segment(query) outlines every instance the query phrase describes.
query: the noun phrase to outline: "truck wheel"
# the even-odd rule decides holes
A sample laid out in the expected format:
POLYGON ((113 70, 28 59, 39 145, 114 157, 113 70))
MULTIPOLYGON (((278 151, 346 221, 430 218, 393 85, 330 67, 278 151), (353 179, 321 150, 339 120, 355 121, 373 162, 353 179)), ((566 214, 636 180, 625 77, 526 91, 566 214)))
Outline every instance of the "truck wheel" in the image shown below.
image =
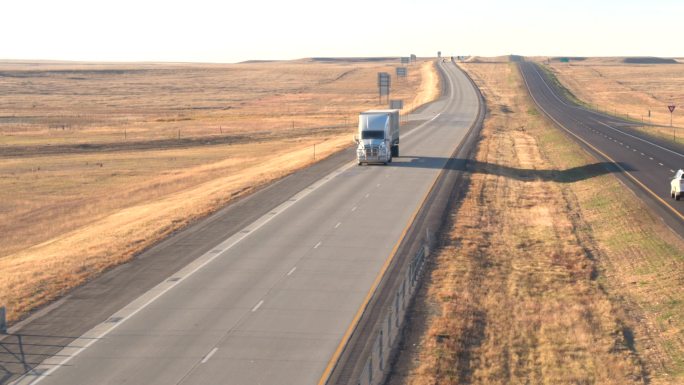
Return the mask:
POLYGON ((675 200, 679 201, 681 196, 681 193, 677 194, 679 193, 675 193, 675 200))
POLYGON ((391 155, 394 157, 398 157, 399 155, 399 149, 398 145, 393 145, 391 148, 391 155))

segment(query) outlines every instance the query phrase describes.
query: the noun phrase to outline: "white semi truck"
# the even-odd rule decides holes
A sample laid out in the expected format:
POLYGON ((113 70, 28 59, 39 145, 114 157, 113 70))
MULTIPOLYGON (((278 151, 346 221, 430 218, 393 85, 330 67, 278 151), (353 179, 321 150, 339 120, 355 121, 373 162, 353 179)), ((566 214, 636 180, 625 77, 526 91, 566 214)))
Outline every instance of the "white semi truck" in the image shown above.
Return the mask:
POLYGON ((676 174, 674 178, 670 181, 671 187, 671 197, 679 201, 684 189, 684 170, 679 169, 676 174))
POLYGON ((391 162, 393 157, 399 157, 399 109, 389 109, 387 110, 372 110, 363 112, 359 114, 358 136, 354 139, 358 143, 357 152, 357 159, 359 165, 371 163, 381 163, 386 164, 391 162))

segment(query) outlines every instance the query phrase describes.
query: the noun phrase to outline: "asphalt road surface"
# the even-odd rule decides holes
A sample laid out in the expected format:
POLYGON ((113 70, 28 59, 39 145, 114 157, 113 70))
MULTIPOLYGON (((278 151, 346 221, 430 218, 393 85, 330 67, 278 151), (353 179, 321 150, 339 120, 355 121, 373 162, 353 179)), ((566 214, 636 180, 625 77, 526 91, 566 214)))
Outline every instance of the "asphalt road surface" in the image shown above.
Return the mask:
POLYGON ((219 244, 205 245, 207 252, 81 336, 18 381, 23 384, 218 384, 316 384, 324 374, 356 315, 368 300, 373 287, 436 178, 476 118, 478 107, 477 95, 468 79, 452 63, 442 63, 450 92, 423 111, 431 119, 401 137, 400 156, 387 166, 360 166, 348 163, 304 189, 219 244))
POLYGON ((612 172, 639 197, 678 234, 684 235, 684 201, 674 201, 670 196, 670 180, 679 168, 684 168, 684 147, 664 140, 647 136, 634 129, 638 124, 590 110, 572 103, 565 98, 560 90, 547 78, 537 64, 526 62, 519 62, 519 67, 531 96, 542 112, 588 150, 600 159, 606 161, 607 171, 612 172))

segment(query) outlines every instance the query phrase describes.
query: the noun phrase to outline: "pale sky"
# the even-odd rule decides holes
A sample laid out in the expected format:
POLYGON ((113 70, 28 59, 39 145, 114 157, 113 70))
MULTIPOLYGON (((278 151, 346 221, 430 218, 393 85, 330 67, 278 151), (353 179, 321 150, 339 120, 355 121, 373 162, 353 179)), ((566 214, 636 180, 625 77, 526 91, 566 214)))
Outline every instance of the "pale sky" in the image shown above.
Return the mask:
POLYGON ((494 56, 506 54, 568 56, 649 56, 684 57, 681 40, 684 35, 684 0, 586 0, 562 1, 520 0, 514 1, 492 0, 467 1, 429 0, 347 0, 343 1, 321 0, 182 1, 174 0, 4 0, 0 7, 0 59, 26 59, 120 61, 234 62, 255 59, 293 59, 306 57, 379 56, 435 56, 439 49, 446 55, 471 55, 494 56))

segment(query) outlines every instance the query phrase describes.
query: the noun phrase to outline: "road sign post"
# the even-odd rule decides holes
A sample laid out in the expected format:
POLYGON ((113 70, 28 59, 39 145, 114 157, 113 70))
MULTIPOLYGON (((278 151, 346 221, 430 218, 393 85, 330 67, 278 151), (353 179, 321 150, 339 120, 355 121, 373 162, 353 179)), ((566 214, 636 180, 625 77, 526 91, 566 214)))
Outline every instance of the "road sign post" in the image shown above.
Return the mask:
POLYGON ((671 116, 671 121, 670 125, 673 129, 673 140, 676 141, 676 133, 675 129, 673 125, 673 113, 676 107, 673 103, 667 106, 670 112, 671 116))
POLYGON ((389 108, 392 109, 403 109, 403 100, 390 100, 390 103, 389 108))
POLYGON ((382 96, 386 95, 389 99, 391 82, 389 73, 383 72, 379 72, 378 75, 379 100, 379 104, 382 104, 382 96))

